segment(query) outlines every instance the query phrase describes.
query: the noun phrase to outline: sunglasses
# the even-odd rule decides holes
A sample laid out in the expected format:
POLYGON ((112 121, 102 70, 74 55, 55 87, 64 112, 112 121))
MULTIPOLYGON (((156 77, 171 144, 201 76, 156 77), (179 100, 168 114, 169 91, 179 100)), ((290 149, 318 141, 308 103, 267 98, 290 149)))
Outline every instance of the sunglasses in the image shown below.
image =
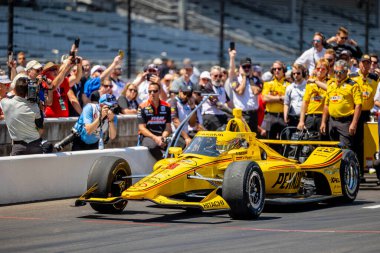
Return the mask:
POLYGON ((349 39, 347 38, 349 37, 340 37, 340 39, 345 40, 349 39))
POLYGON ((137 92, 137 89, 128 89, 128 91, 133 92, 137 92))
POLYGON ((251 67, 251 65, 245 65, 241 67, 244 69, 250 69, 251 67))
POLYGON ((336 70, 333 72, 337 75, 340 75, 345 73, 347 71, 343 70, 336 70))
POLYGON ((280 71, 282 70, 282 68, 272 68, 274 72, 275 71, 277 70, 280 71))
POLYGON ((378 64, 378 61, 371 61, 371 64, 378 64))
POLYGON ((218 78, 222 78, 224 76, 222 75, 213 75, 213 77, 218 78))
POLYGON ((326 58, 326 60, 330 62, 334 61, 334 59, 332 58, 326 58))
POLYGON ((301 72, 293 72, 293 75, 301 75, 301 72))
POLYGON ((148 93, 151 94, 155 94, 160 90, 148 90, 148 93))
POLYGON ((316 70, 319 71, 325 71, 327 69, 325 68, 317 67, 316 70))
POLYGON ((113 88, 113 85, 102 85, 103 87, 108 88, 113 88))
POLYGON ((188 97, 191 97, 192 96, 192 92, 183 92, 184 95, 188 97))
POLYGON ((313 42, 317 43, 321 43, 321 40, 316 39, 318 40, 313 40, 313 42))

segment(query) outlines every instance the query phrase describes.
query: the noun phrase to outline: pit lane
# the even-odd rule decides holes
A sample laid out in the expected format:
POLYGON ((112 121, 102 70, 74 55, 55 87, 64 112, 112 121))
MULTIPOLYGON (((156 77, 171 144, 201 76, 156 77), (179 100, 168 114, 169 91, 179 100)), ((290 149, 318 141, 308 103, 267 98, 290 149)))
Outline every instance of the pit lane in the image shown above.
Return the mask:
POLYGON ((314 252, 377 252, 380 247, 380 188, 371 182, 362 185, 357 199, 353 204, 340 206, 321 204, 294 206, 267 206, 258 220, 252 221, 243 221, 231 220, 226 212, 190 213, 183 210, 160 208, 149 202, 130 202, 124 212, 119 215, 105 215, 94 212, 89 205, 82 207, 73 207, 75 199, 69 199, 0 207, 0 252, 166 252, 314 252))

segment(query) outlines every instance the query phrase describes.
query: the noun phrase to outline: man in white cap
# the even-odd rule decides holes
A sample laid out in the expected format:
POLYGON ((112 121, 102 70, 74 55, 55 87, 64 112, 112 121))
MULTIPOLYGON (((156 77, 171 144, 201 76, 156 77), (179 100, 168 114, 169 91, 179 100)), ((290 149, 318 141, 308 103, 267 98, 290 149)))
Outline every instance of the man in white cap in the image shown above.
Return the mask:
MULTIPOLYGON (((9 79, 7 75, 1 75, 0 78, 0 101, 4 98, 9 90, 11 84, 11 80, 9 79)), ((2 120, 4 119, 4 115, 0 103, 0 120, 2 120)))
POLYGON ((87 97, 90 97, 91 93, 94 91, 98 90, 100 86, 104 79, 108 78, 111 73, 114 69, 117 66, 121 64, 122 58, 121 56, 117 55, 114 59, 110 66, 108 68, 104 68, 106 67, 102 65, 96 65, 91 68, 91 77, 85 84, 84 88, 84 92, 87 97))
POLYGON ((39 62, 35 60, 32 60, 28 62, 25 68, 26 71, 29 79, 32 81, 37 81, 37 78, 41 76, 40 75, 42 71, 43 67, 39 62))

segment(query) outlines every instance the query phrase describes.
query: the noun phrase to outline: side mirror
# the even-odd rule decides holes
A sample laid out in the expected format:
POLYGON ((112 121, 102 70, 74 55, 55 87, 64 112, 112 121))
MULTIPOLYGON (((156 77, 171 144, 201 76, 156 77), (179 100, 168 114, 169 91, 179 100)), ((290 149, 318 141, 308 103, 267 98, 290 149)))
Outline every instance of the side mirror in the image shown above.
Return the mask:
POLYGON ((175 157, 173 158, 177 158, 182 152, 182 148, 180 147, 170 147, 169 150, 169 154, 171 154, 175 157))

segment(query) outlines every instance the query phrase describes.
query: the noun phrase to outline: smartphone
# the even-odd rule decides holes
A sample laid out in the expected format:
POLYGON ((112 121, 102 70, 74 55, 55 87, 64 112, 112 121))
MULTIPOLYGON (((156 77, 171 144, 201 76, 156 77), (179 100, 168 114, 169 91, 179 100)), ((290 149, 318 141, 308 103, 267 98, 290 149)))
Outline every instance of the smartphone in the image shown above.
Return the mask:
POLYGON ((80 42, 80 38, 78 37, 77 37, 74 42, 75 48, 78 49, 79 47, 80 42))
POLYGON ((229 47, 231 51, 234 50, 235 50, 235 42, 231 41, 230 43, 230 47, 229 47))
POLYGON ((12 50, 9 54, 8 59, 9 64, 10 63, 13 62, 13 52, 12 50))
POLYGON ((118 54, 120 57, 121 58, 125 57, 124 56, 124 51, 123 50, 119 50, 118 53, 118 54))

